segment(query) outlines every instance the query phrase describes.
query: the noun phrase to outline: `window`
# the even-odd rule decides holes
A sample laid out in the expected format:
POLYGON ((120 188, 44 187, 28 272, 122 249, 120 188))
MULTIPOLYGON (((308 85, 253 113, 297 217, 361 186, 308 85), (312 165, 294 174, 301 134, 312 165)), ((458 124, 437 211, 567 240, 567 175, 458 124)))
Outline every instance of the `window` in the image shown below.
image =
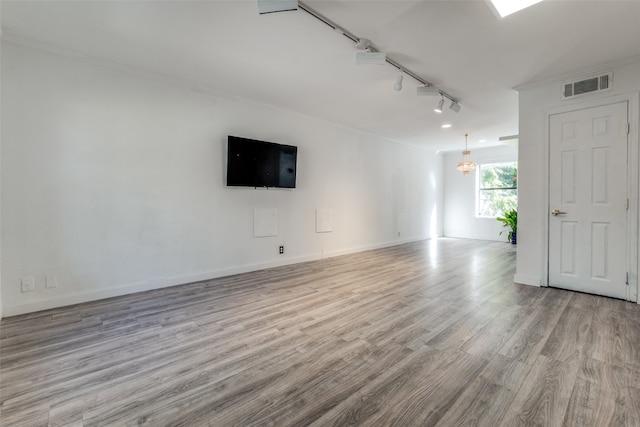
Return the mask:
POLYGON ((517 163, 513 162, 505 163, 481 164, 478 169, 478 189, 477 198, 478 216, 485 217, 493 217, 502 216, 505 211, 517 208, 517 163))

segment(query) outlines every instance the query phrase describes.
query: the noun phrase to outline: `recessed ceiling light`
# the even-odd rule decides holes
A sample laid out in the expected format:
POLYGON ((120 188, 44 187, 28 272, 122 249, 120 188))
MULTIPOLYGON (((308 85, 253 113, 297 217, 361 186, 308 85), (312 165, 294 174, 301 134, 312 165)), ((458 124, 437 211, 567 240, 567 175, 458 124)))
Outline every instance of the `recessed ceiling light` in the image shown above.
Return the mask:
POLYGON ((448 124, 443 124, 442 127, 443 129, 447 129, 452 127, 452 125, 447 123, 448 124))
POLYGON ((490 0, 493 6, 502 18, 538 3, 544 0, 490 0))
POLYGON ((481 139, 477 142, 482 143, 484 143, 488 140, 484 139, 481 139))

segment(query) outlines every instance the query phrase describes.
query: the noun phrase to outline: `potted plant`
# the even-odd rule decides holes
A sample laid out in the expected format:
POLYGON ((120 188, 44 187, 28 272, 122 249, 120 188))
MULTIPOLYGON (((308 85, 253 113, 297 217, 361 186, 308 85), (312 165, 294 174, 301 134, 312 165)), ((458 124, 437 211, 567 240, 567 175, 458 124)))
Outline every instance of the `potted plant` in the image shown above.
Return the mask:
MULTIPOLYGON (((496 219, 502 223, 504 228, 509 228, 509 232, 507 237, 511 242, 512 244, 516 244, 517 222, 518 214, 516 209, 511 209, 503 213, 504 217, 497 217, 496 219)), ((501 236, 504 230, 500 232, 501 236)))

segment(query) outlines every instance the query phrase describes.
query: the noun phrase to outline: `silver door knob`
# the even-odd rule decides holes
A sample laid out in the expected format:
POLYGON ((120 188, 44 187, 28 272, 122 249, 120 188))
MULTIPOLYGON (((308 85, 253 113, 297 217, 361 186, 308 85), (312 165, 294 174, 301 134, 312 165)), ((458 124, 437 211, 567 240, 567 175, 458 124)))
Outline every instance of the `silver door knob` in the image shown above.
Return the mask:
POLYGON ((554 216, 563 215, 567 213, 562 211, 555 209, 551 211, 551 214, 554 216))

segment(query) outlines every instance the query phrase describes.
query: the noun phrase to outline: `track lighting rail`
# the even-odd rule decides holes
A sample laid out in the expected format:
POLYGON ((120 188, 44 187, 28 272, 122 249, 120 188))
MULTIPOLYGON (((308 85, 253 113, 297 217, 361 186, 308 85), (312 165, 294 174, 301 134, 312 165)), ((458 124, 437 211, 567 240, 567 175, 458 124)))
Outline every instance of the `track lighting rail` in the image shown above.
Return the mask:
MULTIPOLYGON (((344 36, 351 40, 352 42, 357 43, 360 39, 352 33, 338 25, 329 19, 302 2, 298 0, 298 8, 304 11, 333 29, 334 31, 339 32, 344 36)), ((395 60, 391 59, 387 56, 385 60, 388 64, 396 68, 401 72, 409 76, 423 85, 436 88, 441 96, 448 99, 453 103, 457 105, 458 101, 457 99, 436 87, 431 83, 403 66, 395 60)), ((379 52, 372 46, 367 49, 371 52, 379 52)))

